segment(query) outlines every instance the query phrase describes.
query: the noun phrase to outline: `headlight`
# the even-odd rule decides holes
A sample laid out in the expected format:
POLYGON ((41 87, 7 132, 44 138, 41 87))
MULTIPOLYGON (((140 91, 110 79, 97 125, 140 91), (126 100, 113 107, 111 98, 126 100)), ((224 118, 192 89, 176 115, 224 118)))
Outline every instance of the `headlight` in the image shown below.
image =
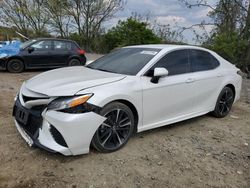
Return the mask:
POLYGON ((94 95, 92 94, 86 94, 81 96, 67 97, 59 98, 54 100, 48 105, 47 109, 50 110, 60 110, 72 108, 76 107, 80 105, 83 105, 87 101, 94 95))

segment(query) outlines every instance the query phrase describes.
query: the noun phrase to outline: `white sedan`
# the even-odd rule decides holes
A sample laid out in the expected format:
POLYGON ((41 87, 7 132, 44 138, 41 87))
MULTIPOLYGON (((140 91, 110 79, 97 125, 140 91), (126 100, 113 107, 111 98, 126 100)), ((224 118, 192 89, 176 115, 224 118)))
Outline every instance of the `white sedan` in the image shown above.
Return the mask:
POLYGON ((16 98, 13 113, 17 129, 30 146, 37 146, 53 152, 58 152, 65 155, 75 155, 88 153, 91 145, 100 152, 114 152, 125 145, 133 133, 140 132, 170 124, 206 114, 210 112, 216 117, 224 117, 229 113, 233 103, 239 99, 242 79, 237 68, 214 52, 203 48, 189 46, 171 45, 142 45, 125 47, 115 51, 93 62, 85 67, 73 67, 57 69, 40 74, 29 80, 24 82, 16 98))

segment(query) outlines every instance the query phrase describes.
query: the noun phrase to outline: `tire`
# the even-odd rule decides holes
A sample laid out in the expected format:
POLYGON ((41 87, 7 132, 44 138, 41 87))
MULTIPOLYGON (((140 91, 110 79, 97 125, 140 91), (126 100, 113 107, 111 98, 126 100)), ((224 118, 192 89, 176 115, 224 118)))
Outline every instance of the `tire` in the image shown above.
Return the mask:
POLYGON ((215 108, 216 109, 212 112, 212 116, 213 115, 218 118, 222 118, 228 115, 232 107, 234 100, 235 96, 233 90, 229 87, 224 87, 220 94, 219 95, 215 108))
POLYGON ((21 60, 17 59, 14 59, 10 60, 7 64, 7 70, 12 73, 19 73, 23 72, 25 67, 23 62, 21 60))
POLYGON ((101 110, 100 114, 103 116, 107 117, 106 121, 103 122, 97 130, 92 140, 92 144, 94 148, 100 152, 105 153, 113 152, 120 149, 126 144, 133 133, 134 131, 135 125, 134 116, 130 108, 127 106, 121 103, 118 102, 114 102, 107 105, 101 110))
POLYGON ((69 62, 69 66, 80 66, 81 64, 81 62, 77 59, 71 59, 69 62))

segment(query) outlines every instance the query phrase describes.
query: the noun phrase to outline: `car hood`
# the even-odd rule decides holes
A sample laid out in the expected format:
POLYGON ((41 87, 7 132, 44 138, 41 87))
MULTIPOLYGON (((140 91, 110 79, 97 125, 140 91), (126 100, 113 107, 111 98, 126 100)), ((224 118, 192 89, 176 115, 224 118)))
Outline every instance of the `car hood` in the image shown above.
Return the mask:
POLYGON ((78 91, 97 86, 114 82, 118 81, 126 77, 125 75, 118 74, 105 72, 92 69, 80 66, 73 67, 63 68, 53 70, 38 75, 32 78, 25 83, 27 89, 37 93, 42 94, 49 96, 71 96, 77 93, 78 91))

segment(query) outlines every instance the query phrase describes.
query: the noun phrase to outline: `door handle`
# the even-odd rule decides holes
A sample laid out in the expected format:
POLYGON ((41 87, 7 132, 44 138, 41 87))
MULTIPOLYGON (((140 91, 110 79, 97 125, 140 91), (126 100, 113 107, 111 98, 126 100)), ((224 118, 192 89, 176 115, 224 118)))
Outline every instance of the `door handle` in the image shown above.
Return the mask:
POLYGON ((186 81, 186 83, 191 83, 195 81, 195 79, 193 78, 188 78, 186 81))
POLYGON ((220 72, 219 74, 218 72, 217 77, 223 77, 223 76, 220 72))

